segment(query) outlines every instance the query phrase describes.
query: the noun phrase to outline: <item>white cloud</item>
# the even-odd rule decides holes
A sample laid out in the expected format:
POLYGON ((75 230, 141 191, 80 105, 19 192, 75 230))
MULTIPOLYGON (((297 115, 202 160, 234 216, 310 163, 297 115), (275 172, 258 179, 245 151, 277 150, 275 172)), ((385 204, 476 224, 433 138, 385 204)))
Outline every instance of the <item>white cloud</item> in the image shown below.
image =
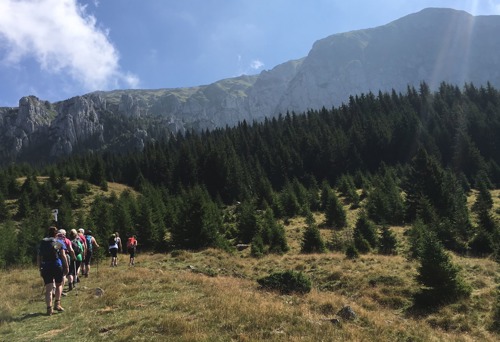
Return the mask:
POLYGON ((255 70, 257 70, 261 69, 264 65, 264 63, 259 60, 254 60, 250 63, 250 67, 255 70))
POLYGON ((108 33, 97 27, 95 17, 86 13, 84 6, 80 6, 76 0, 1 0, 0 5, 0 62, 15 67, 28 58, 35 59, 43 71, 60 75, 68 75, 75 81, 89 90, 107 89, 111 87, 135 86, 139 83, 136 76, 121 72, 119 65, 119 54, 109 39, 108 33))

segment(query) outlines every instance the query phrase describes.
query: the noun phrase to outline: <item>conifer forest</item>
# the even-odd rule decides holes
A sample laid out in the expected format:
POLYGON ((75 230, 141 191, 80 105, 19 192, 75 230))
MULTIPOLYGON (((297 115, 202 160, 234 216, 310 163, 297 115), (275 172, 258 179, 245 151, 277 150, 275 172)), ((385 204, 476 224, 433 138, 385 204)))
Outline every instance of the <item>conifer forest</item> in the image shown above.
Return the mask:
POLYGON ((303 252, 326 252, 330 249, 342 250, 354 257, 359 253, 392 253, 395 238, 387 227, 393 225, 408 226, 409 257, 423 258, 419 281, 436 287, 428 273, 436 274, 436 264, 444 264, 440 271, 445 279, 436 288, 449 296, 459 297, 467 294, 467 286, 458 280, 449 284, 457 273, 442 250, 448 250, 458 254, 498 258, 500 238, 499 213, 494 211, 490 190, 500 188, 500 91, 490 85, 480 86, 465 84, 463 88, 444 83, 434 92, 423 82, 419 88, 408 87, 406 93, 382 92, 352 96, 342 106, 298 113, 287 113, 259 122, 241 122, 235 127, 167 136, 162 140, 146 146, 142 152, 90 154, 78 154, 51 164, 3 164, 0 171, 0 267, 34 263, 37 244, 53 221, 51 210, 58 207, 59 215, 57 225, 69 229, 82 227, 93 230, 97 240, 104 242, 114 230, 123 235, 136 234, 143 250, 158 252, 184 249, 195 250, 211 247, 231 250, 238 244, 250 244, 255 257, 270 253, 286 253, 288 248, 283 226, 289 218, 300 215, 308 218, 308 228, 304 235, 303 252), (108 196, 91 194, 91 185, 106 190, 110 182, 128 185, 131 190, 108 196), (317 232, 318 225, 340 231, 350 229, 339 241, 322 241, 317 232), (347 227, 344 203, 362 209, 354 227, 347 227), (477 200, 468 208, 466 198, 471 191, 477 192, 477 200), (326 222, 314 222, 313 212, 324 212, 326 222))

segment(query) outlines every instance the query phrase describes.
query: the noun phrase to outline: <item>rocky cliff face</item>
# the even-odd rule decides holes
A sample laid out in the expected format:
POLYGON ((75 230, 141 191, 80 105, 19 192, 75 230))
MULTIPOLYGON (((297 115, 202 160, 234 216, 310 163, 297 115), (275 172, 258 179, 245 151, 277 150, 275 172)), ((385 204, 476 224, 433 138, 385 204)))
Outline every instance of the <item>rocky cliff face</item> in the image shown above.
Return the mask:
POLYGON ((32 96, 22 98, 19 102, 19 107, 16 109, 8 109, 4 108, 0 111, 2 118, 0 128, 2 134, 0 135, 1 145, 4 151, 11 151, 12 154, 17 154, 23 149, 38 143, 42 138, 48 134, 50 124, 55 112, 51 104, 45 101, 41 101, 37 98, 32 96))
POLYGON ((18 108, 0 108, 0 156, 14 158, 28 150, 43 147, 48 156, 60 156, 84 149, 121 148, 142 148, 146 142, 162 134, 190 129, 200 130, 233 125, 244 120, 250 122, 290 111, 301 112, 311 109, 336 106, 348 100, 349 96, 362 93, 394 90, 405 92, 408 86, 418 86, 424 80, 433 90, 443 81, 461 86, 467 81, 481 86, 488 82, 500 88, 500 34, 500 16, 472 16, 466 12, 447 9, 427 9, 379 27, 333 35, 316 42, 307 56, 299 60, 286 62, 258 75, 244 76, 222 80, 209 85, 187 88, 148 90, 123 90, 93 93, 52 104, 40 100, 32 96, 21 98, 18 108))
POLYGON ((278 107, 277 111, 294 110, 299 112, 312 108, 336 106, 347 100, 349 96, 362 93, 394 90, 405 91, 408 85, 418 86, 423 80, 433 89, 437 89, 441 81, 462 86, 467 82, 472 82, 477 85, 483 85, 489 82, 496 86, 500 86, 500 58, 496 52, 500 50, 500 35, 494 33, 500 26, 500 16, 473 16, 465 12, 446 9, 427 9, 418 13, 407 16, 383 26, 370 29, 333 35, 316 42, 289 86, 278 107))

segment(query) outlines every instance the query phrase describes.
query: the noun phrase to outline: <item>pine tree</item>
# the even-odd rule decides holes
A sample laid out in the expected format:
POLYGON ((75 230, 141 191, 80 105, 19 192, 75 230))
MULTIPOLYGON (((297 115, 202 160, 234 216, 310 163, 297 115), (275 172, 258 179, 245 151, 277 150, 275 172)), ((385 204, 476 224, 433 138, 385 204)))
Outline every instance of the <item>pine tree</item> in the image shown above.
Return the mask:
POLYGON ((392 255, 397 254, 396 247, 397 249, 397 240, 395 234, 392 232, 388 226, 384 225, 382 228, 381 235, 379 242, 379 253, 387 255, 392 255))
POLYGON ((9 219, 10 215, 3 195, 0 191, 0 222, 4 222, 5 220, 9 219))
POLYGON ((251 255, 254 257, 259 257, 263 256, 265 252, 265 248, 263 240, 261 234, 260 230, 254 236, 251 242, 251 255))
POLYGON ((90 212, 87 220, 91 227, 95 227, 95 229, 92 229, 94 237, 99 241, 107 241, 108 237, 115 231, 112 222, 112 217, 110 208, 106 201, 105 196, 96 196, 93 201, 90 208, 90 212))
POLYGON ((102 190, 106 191, 107 189, 107 181, 105 175, 105 168, 104 161, 100 157, 96 158, 89 177, 89 181, 90 183, 100 187, 102 190))
POLYGON ((355 226, 353 234, 354 242, 355 246, 359 252, 367 252, 371 249, 377 247, 378 243, 378 238, 377 229, 374 223, 368 219, 366 214, 363 210, 358 217, 355 226))
POLYGON ((424 149, 420 149, 417 154, 412 160, 405 184, 406 200, 407 218, 410 222, 416 219, 418 204, 424 195, 436 209, 439 216, 442 216, 442 212, 437 208, 447 202, 444 199, 444 194, 449 189, 443 189, 444 172, 442 168, 435 158, 429 156, 424 149))
POLYGON ((279 224, 276 220, 273 212, 271 208, 267 208, 264 213, 261 224, 262 228, 262 238, 265 244, 269 245, 269 252, 281 254, 286 252, 289 250, 283 225, 279 224))
POLYGON ((473 205, 472 208, 476 213, 483 211, 489 211, 493 206, 493 202, 491 194, 489 189, 484 181, 480 181, 479 183, 478 181, 478 194, 476 200, 473 205))
POLYGON ((145 249, 153 250, 159 238, 157 229, 153 221, 153 216, 151 204, 151 200, 145 196, 141 196, 138 201, 139 203, 139 213, 138 222, 140 222, 140 228, 137 234, 137 238, 141 243, 145 249))
POLYGON ((75 224, 73 220, 73 213, 70 202, 64 198, 63 197, 58 209, 59 209, 58 220, 57 225, 59 228, 63 228, 67 231, 67 235, 69 235, 69 231, 74 228, 75 228, 75 224))
POLYGON ((408 259, 419 259, 420 257, 424 242, 424 237, 428 232, 428 228, 422 220, 418 218, 412 225, 408 232, 408 243, 409 247, 408 252, 408 259))
POLYGON ((326 192, 325 211, 325 222, 327 226, 333 227, 339 229, 344 228, 347 224, 347 218, 346 213, 343 207, 338 198, 333 190, 329 190, 331 191, 326 192))
POLYGON ((298 200, 292 185, 291 183, 287 183, 284 188, 280 195, 280 201, 284 211, 285 215, 289 218, 296 216, 300 213, 300 204, 298 200))
POLYGON ((219 230, 222 226, 222 214, 217 206, 211 199, 207 191, 199 186, 195 186, 194 188, 185 192, 181 197, 179 212, 172 228, 172 242, 177 248, 198 249, 208 247, 224 247, 224 242, 219 230))
POLYGON ((237 226, 239 241, 242 243, 249 243, 253 238, 257 232, 259 228, 257 222, 256 209, 254 205, 251 201, 243 201, 239 207, 239 214, 237 226))
POLYGON ((369 192, 366 205, 366 209, 369 217, 377 223, 384 223, 397 225, 402 223, 404 218, 404 204, 401 196, 401 192, 389 171, 385 169, 381 176, 375 177, 374 182, 374 188, 369 192))
POLYGON ((309 212, 306 219, 307 227, 303 235, 301 249, 301 253, 321 253, 325 252, 326 248, 325 247, 325 243, 323 239, 311 213, 309 212))
POLYGON ((456 300, 470 296, 471 292, 471 288, 466 284, 460 276, 458 267, 453 264, 449 256, 445 251, 441 243, 434 234, 430 233, 424 236, 420 260, 420 264, 417 271, 418 273, 416 279, 422 285, 422 289, 415 295, 415 305, 424 307, 435 304, 442 304, 456 301, 456 300))
POLYGON ((0 236, 2 236, 2 239, 0 239, 0 268, 4 268, 18 264, 19 264, 19 253, 17 241, 17 235, 16 228, 12 220, 4 223, 0 224, 0 236))
POLYGON ((18 208, 16 216, 19 218, 25 218, 29 216, 32 210, 30 199, 28 193, 24 192, 23 192, 18 200, 18 208))
POLYGON ((337 187, 340 192, 349 202, 354 208, 359 207, 360 198, 357 192, 353 177, 349 174, 345 174, 340 177, 337 183, 337 187))
POLYGON ((346 257, 349 259, 355 259, 359 258, 359 252, 355 246, 356 245, 350 244, 347 248, 345 252, 346 257))

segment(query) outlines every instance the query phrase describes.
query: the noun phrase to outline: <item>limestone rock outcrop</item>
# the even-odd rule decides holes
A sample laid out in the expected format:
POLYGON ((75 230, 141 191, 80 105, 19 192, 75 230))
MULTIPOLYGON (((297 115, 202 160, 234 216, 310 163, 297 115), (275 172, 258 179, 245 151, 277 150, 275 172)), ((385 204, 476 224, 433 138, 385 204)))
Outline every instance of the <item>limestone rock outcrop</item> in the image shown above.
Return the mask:
POLYGON ((473 16, 465 12, 448 9, 429 8, 379 27, 336 34, 315 42, 308 55, 301 59, 286 62, 257 75, 243 76, 221 80, 208 85, 185 88, 99 91, 52 104, 32 96, 22 97, 17 108, 0 108, 0 157, 4 160, 15 159, 22 155, 28 156, 45 154, 49 157, 57 157, 78 151, 110 149, 114 151, 144 148, 146 143, 173 133, 222 127, 235 125, 245 120, 249 123, 289 112, 301 113, 310 109, 330 108, 349 101, 349 97, 363 93, 385 91, 406 92, 408 86, 419 87, 421 82, 426 82, 433 91, 444 81, 462 87, 466 81, 479 86, 489 83, 500 88, 500 16, 473 16))

